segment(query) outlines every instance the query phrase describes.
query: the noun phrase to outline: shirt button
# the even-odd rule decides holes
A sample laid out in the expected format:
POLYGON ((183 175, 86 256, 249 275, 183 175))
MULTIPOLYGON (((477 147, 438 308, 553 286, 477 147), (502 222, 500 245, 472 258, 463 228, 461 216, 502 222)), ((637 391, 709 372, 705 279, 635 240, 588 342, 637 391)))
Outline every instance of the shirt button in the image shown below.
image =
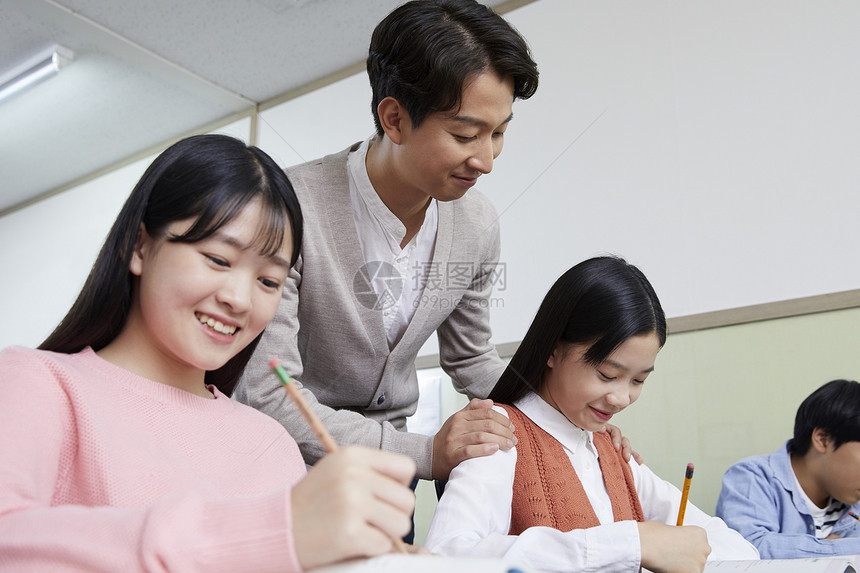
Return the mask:
POLYGON ((377 401, 377 405, 381 405, 385 400, 386 398, 385 393, 383 393, 378 397, 377 401))

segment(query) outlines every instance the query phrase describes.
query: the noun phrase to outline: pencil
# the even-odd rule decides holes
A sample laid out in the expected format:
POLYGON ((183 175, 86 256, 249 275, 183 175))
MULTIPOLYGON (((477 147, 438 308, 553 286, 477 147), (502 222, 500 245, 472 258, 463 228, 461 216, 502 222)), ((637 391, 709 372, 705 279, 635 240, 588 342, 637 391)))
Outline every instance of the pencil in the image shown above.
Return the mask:
POLYGON ((694 467, 693 463, 688 463, 687 465, 684 484, 683 486, 681 499, 677 521, 677 526, 682 526, 683 524, 686 506, 688 498, 694 467))
POLYGON ((293 384, 289 375, 280 364, 277 358, 273 358, 269 361, 269 365, 280 380, 289 396, 311 428, 314 433, 325 449, 328 454, 339 450, 337 445, 321 421, 311 409, 297 387, 293 384))
POLYGON ((860 520, 860 516, 850 511, 849 510, 848 515, 849 515, 854 518, 858 520, 860 520))
MULTIPOLYGON (((332 453, 339 449, 336 443, 319 418, 311 409, 290 377, 277 358, 272 358, 268 363, 281 382, 290 398, 299 410, 310 427, 327 452, 332 453)), ((404 553, 409 552, 404 541, 399 538, 392 538, 394 551, 404 553)))

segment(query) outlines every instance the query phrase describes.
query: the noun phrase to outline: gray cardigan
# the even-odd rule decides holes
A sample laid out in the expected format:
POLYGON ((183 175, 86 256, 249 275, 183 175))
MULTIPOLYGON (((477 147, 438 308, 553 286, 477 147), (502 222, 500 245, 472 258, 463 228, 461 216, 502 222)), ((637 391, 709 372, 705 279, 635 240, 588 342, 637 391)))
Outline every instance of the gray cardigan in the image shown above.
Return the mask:
POLYGON ((365 263, 351 209, 346 159, 351 149, 286 170, 299 198, 304 216, 304 233, 301 257, 286 282, 278 312, 265 333, 232 397, 276 418, 296 440, 307 463, 315 463, 325 452, 268 367, 268 360, 276 356, 302 389, 303 394, 339 445, 357 444, 406 454, 416 460, 419 478, 431 479, 432 437, 405 432, 405 418, 415 412, 419 393, 414 361, 423 344, 435 330, 439 339, 440 363, 459 391, 473 397, 486 397, 506 367, 490 341, 489 302, 500 245, 497 213, 486 197, 473 189, 458 200, 438 203, 438 227, 430 277, 413 317, 399 342, 389 350, 380 309, 368 308, 366 290, 361 301, 363 282, 359 273, 365 263))

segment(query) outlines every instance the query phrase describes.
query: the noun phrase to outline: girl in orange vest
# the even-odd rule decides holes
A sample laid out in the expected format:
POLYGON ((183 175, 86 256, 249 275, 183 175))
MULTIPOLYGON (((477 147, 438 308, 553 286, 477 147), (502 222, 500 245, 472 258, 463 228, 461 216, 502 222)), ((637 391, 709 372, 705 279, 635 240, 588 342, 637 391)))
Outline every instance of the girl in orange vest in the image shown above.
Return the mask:
POLYGON ((435 513, 425 547, 441 554, 499 556, 521 560, 538 571, 598 571, 638 572, 641 566, 654 571, 677 572, 702 571, 707 557, 722 559, 758 559, 757 549, 720 521, 687 504, 685 527, 675 527, 681 495, 678 489, 635 461, 625 462, 602 431, 611 418, 638 398, 666 337, 666 318, 652 286, 639 269, 616 257, 597 257, 574 266, 558 279, 546 296, 532 324, 490 397, 514 424, 518 442, 514 449, 464 461, 453 471, 435 513))

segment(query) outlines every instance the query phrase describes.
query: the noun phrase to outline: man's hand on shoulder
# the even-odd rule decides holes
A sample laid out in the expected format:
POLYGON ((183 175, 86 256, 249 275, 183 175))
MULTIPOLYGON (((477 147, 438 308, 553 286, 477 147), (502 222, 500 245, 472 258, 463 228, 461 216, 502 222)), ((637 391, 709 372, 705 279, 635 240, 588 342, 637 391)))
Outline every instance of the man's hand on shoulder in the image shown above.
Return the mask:
POLYGON ((490 455, 499 450, 509 450, 515 445, 517 440, 513 433, 513 425, 507 417, 492 409, 493 403, 490 399, 482 400, 475 398, 465 407, 451 416, 443 425, 434 438, 433 445, 432 475, 434 479, 447 479, 451 470, 462 461, 470 458, 490 455))

